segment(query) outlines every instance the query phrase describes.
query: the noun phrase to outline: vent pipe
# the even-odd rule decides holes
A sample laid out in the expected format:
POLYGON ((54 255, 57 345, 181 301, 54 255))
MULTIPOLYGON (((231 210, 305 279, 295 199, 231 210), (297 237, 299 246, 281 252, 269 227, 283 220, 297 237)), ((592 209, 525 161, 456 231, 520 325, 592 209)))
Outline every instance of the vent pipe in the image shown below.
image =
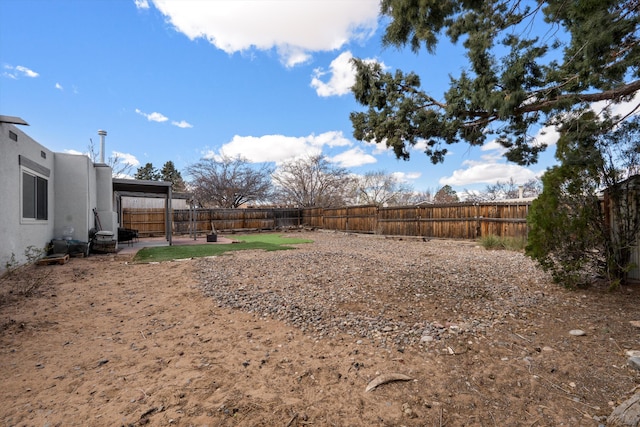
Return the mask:
POLYGON ((104 164, 105 163, 104 159, 105 145, 105 137, 108 133, 104 130, 98 130, 98 134, 100 137, 100 160, 99 158, 100 163, 104 164))

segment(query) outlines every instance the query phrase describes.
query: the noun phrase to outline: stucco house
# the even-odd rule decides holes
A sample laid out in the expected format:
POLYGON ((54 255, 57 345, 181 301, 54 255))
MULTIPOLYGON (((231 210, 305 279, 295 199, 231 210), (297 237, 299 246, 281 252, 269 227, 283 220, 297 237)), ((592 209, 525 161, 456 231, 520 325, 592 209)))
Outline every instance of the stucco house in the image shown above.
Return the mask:
POLYGON ((117 214, 113 208, 112 171, 108 165, 92 162, 87 156, 53 152, 30 137, 20 128, 28 125, 22 118, 0 115, 0 242, 0 272, 7 268, 7 263, 23 263, 28 260, 24 251, 30 247, 42 249, 54 238, 67 238, 87 242, 89 230, 95 227, 94 208, 99 217, 102 231, 117 232, 117 214))

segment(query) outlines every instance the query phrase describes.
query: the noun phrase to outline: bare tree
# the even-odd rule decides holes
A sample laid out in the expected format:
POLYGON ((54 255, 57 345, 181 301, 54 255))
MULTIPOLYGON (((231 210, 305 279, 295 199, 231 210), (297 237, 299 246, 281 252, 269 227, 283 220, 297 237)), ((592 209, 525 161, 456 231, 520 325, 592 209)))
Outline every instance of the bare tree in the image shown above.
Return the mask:
POLYGON ((223 155, 216 159, 204 159, 188 167, 187 172, 192 178, 190 186, 196 198, 201 204, 212 207, 231 208, 237 208, 247 203, 262 201, 269 198, 272 185, 270 179, 272 170, 265 165, 260 166, 254 165, 242 157, 231 157, 223 155))
POLYGON ((406 193, 402 193, 398 196, 397 205, 402 206, 406 206, 422 204, 427 203, 433 203, 433 200, 435 192, 436 191, 428 189, 423 191, 414 191, 406 193))
POLYGON ((498 181, 494 184, 488 184, 482 192, 473 192, 465 189, 465 201, 492 201, 508 199, 516 199, 520 197, 520 192, 522 189, 522 197, 527 198, 536 197, 542 192, 542 181, 538 178, 533 178, 527 181, 523 185, 518 185, 514 179, 512 177, 507 181, 498 181))
POLYGON ((284 163, 279 168, 272 176, 275 187, 275 198, 278 202, 288 205, 302 207, 327 207, 344 205, 352 183, 353 178, 346 169, 334 166, 322 155, 311 155, 284 163))
POLYGON ((372 204, 380 206, 387 205, 396 205, 406 204, 410 200, 413 193, 413 189, 410 185, 400 181, 397 177, 382 170, 377 171, 370 171, 356 178, 355 185, 356 189, 355 194, 356 198, 355 203, 360 204, 372 204))
MULTIPOLYGON (((112 171, 112 176, 118 178, 130 177, 134 165, 124 162, 124 158, 117 153, 114 153, 113 156, 108 157, 106 164, 111 167, 112 171)), ((90 141, 87 154, 93 163, 96 163, 99 157, 99 152, 91 138, 90 137, 90 141)))

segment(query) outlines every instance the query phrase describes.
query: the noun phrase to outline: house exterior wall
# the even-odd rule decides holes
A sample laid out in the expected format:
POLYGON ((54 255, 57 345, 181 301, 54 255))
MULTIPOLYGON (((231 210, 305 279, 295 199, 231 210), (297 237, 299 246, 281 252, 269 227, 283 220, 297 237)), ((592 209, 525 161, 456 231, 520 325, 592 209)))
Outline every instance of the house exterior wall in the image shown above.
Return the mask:
POLYGON ((96 206, 96 183, 94 167, 90 159, 86 156, 61 153, 55 153, 55 160, 56 178, 55 187, 56 209, 55 213, 54 230, 56 238, 62 238, 66 227, 72 227, 74 231, 72 236, 74 240, 88 241, 88 232, 94 225, 92 208, 96 206))
MULTIPOLYGON (((44 249, 51 240, 64 237, 66 229, 73 228, 72 240, 89 241, 89 230, 96 226, 92 209, 96 208, 99 212, 103 230, 116 232, 117 228, 117 217, 113 209, 113 197, 112 168, 104 164, 93 164, 87 156, 52 152, 31 138, 18 127, 9 123, 0 122, 0 274, 10 266, 30 261, 24 251, 31 246, 38 249, 44 249), (46 219, 25 218, 23 212, 23 172, 38 178, 38 184, 33 180, 32 185, 39 187, 42 181, 46 180, 47 189, 46 194, 46 219)), ((42 198, 42 194, 37 194, 36 207, 42 198)), ((35 217, 42 216, 39 210, 35 217)))
POLYGON ((101 230, 117 233, 118 224, 117 215, 113 208, 113 191, 112 168, 105 164, 95 164, 96 188, 96 207, 100 220, 101 230))
POLYGON ((56 200, 54 196, 55 178, 54 153, 35 141, 16 126, 8 123, 0 123, 0 272, 6 270, 7 264, 12 261, 12 254, 18 264, 28 261, 24 251, 31 246, 42 250, 54 236, 54 223, 56 200), (23 171, 34 174, 47 180, 47 220, 26 219, 22 217, 22 175, 23 171))
POLYGON ((73 239, 83 241, 88 241, 89 229, 98 228, 102 230, 116 232, 117 228, 117 221, 114 217, 113 202, 112 169, 106 164, 93 164, 87 156, 55 153, 56 180, 55 191, 55 196, 58 201, 56 211, 55 227, 56 237, 62 237, 65 227, 71 226, 74 230, 73 239), (97 210, 101 225, 96 224, 93 209, 97 210))

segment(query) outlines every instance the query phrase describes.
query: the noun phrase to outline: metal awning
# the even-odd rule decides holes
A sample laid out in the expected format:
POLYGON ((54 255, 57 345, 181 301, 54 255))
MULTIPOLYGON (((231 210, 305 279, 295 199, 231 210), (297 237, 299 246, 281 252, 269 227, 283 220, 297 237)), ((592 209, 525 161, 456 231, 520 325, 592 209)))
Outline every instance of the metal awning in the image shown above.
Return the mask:
POLYGON ((152 198, 165 197, 165 231, 166 237, 170 246, 172 243, 172 209, 171 205, 172 199, 172 183, 165 181, 157 181, 114 178, 112 181, 113 185, 113 191, 117 198, 117 206, 119 218, 122 218, 121 198, 124 196, 129 197, 145 197, 152 198))

